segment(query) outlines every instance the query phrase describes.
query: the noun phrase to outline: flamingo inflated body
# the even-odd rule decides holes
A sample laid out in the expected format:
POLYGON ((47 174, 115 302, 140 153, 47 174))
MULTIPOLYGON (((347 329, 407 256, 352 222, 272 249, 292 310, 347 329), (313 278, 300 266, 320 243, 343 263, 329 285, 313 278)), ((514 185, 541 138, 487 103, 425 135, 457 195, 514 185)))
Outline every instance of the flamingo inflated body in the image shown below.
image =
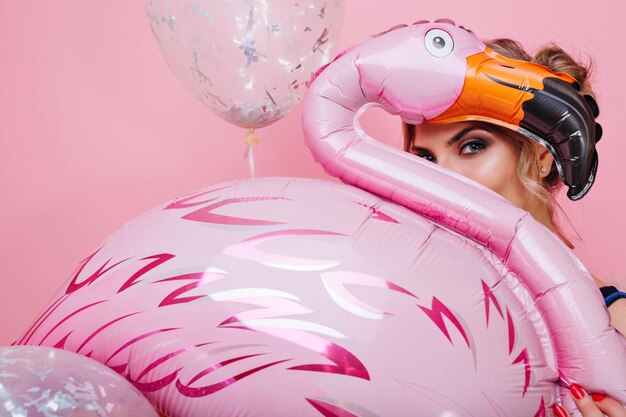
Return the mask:
MULTIPOLYGON (((563 244, 532 217, 485 187, 367 137, 358 125, 358 116, 369 103, 376 103, 414 123, 457 117, 455 108, 473 101, 465 92, 468 62, 480 55, 493 60, 472 33, 443 21, 395 28, 350 49, 318 73, 306 97, 304 117, 305 137, 314 155, 327 170, 353 186, 314 180, 287 178, 261 178, 219 184, 159 206, 124 226, 83 262, 18 343, 59 346, 97 359, 124 375, 170 416, 466 416, 546 416, 549 405, 569 398, 566 385, 575 381, 626 403, 626 343, 609 325, 608 313, 587 271, 563 244), (424 39, 445 46, 432 30, 445 31, 453 39, 460 56, 442 70, 424 49, 424 39), (443 89, 434 84, 446 78, 443 89)), ((495 88, 513 84, 513 74, 498 74, 495 88)), ((593 120, 582 121, 579 135, 593 135, 593 120)), ((559 123, 560 134, 576 124, 559 123)), ((498 108, 494 102, 487 113, 493 117, 498 108)), ((583 97, 570 106, 588 105, 583 97)), ((580 136, 585 144, 595 138, 580 136)), ((526 111, 517 122, 530 118, 526 111)), ((500 123, 514 124, 512 117, 500 123)))

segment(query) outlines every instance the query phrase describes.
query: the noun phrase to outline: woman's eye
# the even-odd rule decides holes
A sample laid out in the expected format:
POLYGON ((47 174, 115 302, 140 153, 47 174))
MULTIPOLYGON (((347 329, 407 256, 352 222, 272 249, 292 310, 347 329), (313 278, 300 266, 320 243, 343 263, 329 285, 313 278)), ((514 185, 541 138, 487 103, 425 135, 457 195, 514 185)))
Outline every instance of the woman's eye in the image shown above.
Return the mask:
POLYGON ((466 142, 460 146, 460 154, 471 154, 479 152, 484 149, 487 145, 485 141, 479 140, 471 140, 473 141, 466 142))
POLYGON ((436 158, 434 155, 430 154, 422 153, 417 154, 418 157, 425 159, 431 162, 436 163, 436 158))

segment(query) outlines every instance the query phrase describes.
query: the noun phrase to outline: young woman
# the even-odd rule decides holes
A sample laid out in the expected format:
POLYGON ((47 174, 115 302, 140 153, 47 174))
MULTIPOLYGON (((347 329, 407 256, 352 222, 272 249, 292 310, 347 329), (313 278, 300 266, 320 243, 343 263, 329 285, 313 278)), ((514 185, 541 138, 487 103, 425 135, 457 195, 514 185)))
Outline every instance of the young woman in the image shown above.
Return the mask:
MULTIPOLYGON (((552 231, 572 249, 572 244, 564 234, 556 219, 556 195, 564 184, 560 180, 556 165, 550 152, 537 142, 511 130, 484 122, 471 121, 439 125, 425 123, 420 125, 403 124, 404 134, 404 150, 472 179, 491 189, 532 214, 535 219, 552 231)), ((556 45, 545 46, 532 58, 518 42, 508 39, 497 39, 484 43, 491 49, 506 57, 528 61, 543 65, 554 72, 562 72, 570 75, 577 80, 581 87, 581 93, 594 95, 588 78, 590 69, 579 64, 569 55, 556 45)), ((600 416, 619 417, 626 416, 626 408, 610 398, 587 394, 580 386, 573 385, 571 393, 584 417, 600 416)), ((611 316, 611 326, 626 336, 626 294, 593 277, 603 294, 611 316)), ((556 405, 554 411, 559 417, 569 415, 562 407, 556 405)))

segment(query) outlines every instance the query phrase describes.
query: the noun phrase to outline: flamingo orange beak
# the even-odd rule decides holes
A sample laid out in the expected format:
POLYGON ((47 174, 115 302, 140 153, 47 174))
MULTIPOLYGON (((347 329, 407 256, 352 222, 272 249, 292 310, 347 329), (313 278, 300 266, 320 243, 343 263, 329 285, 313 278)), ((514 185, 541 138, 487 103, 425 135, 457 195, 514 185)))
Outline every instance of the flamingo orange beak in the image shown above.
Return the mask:
POLYGON ((602 135, 601 126, 594 121, 598 114, 598 107, 593 97, 579 94, 580 87, 574 78, 564 73, 554 73, 539 64, 503 57, 486 47, 485 51, 469 56, 463 89, 453 105, 441 114, 429 120, 428 123, 439 124, 470 120, 485 121, 503 126, 526 135, 544 145, 554 156, 561 179, 569 188, 568 195, 570 199, 577 200, 586 194, 594 180, 598 161, 595 145, 602 135))

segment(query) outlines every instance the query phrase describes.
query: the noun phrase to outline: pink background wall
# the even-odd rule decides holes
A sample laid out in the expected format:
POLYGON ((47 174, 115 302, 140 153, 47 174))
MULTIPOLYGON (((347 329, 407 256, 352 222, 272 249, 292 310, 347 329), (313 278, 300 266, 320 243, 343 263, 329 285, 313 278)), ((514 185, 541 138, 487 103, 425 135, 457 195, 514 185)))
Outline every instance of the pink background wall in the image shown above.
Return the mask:
MULTIPOLYGON (((250 175, 244 158, 243 131, 221 120, 188 93, 168 69, 153 40, 141 1, 88 2, 83 0, 67 0, 63 2, 0 0, 0 209, 0 345, 11 343, 70 275, 77 263, 123 223, 161 202, 210 184, 250 175)), ((336 52, 395 24, 447 17, 475 31, 482 38, 505 36, 522 40, 531 51, 543 41, 555 41, 579 56, 593 56, 597 65, 595 77, 605 135, 599 146, 601 166, 596 186, 582 202, 564 205, 583 240, 575 251, 594 275, 626 288, 626 266, 622 264, 626 239, 624 183, 626 144, 619 131, 626 109, 624 79, 626 30, 621 12, 606 6, 595 8, 589 3, 574 0, 509 2, 498 0, 455 1, 347 0, 345 23, 336 52)), ((283 120, 258 132, 262 143, 255 150, 257 175, 329 178, 315 162, 302 142, 300 105, 283 120)), ((400 121, 377 110, 366 114, 365 127, 374 136, 400 144, 400 121)))

